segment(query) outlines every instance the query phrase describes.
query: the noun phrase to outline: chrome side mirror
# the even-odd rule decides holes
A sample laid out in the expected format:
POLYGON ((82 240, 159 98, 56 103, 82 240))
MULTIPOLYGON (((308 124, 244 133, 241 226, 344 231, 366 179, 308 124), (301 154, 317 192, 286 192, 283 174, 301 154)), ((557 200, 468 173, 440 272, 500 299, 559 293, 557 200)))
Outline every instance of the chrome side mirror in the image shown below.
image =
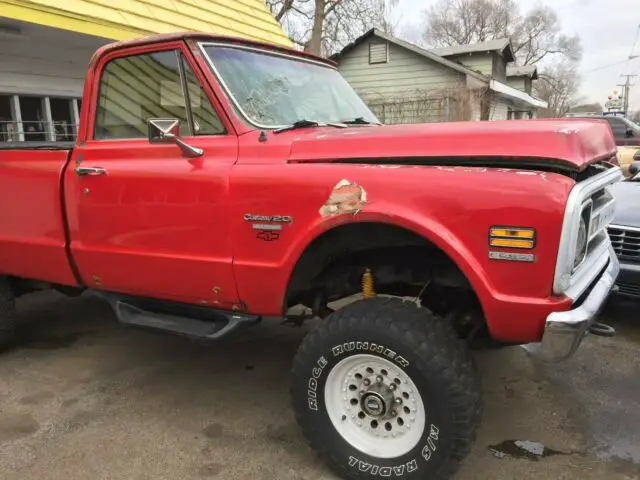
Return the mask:
POLYGON ((148 140, 150 144, 161 143, 172 143, 178 146, 183 156, 190 158, 196 158, 202 156, 204 152, 203 150, 189 145, 184 142, 180 139, 180 123, 178 119, 149 119, 147 123, 148 125, 148 140))

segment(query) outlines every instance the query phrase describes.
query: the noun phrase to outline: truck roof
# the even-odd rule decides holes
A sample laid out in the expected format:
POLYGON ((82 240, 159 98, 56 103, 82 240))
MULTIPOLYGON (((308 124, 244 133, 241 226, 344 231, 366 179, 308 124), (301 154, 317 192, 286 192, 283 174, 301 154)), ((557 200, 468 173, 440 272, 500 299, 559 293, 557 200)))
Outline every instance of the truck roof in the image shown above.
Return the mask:
POLYGON ((316 56, 306 52, 274 44, 252 40, 240 37, 216 35, 202 32, 176 32, 172 33, 151 35, 133 39, 114 42, 106 45, 98 49, 93 56, 92 65, 94 60, 110 52, 121 49, 132 47, 180 40, 184 41, 191 40, 197 41, 218 42, 253 47, 275 51, 313 60, 317 62, 321 62, 333 67, 335 67, 336 63, 325 58, 316 56))

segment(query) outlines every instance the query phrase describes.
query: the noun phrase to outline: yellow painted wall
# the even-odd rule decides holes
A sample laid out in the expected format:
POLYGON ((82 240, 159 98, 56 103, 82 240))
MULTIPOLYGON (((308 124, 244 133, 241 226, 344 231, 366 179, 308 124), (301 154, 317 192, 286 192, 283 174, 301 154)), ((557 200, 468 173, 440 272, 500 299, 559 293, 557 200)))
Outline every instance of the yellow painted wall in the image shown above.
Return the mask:
POLYGON ((238 36, 282 45, 291 46, 290 42, 266 7, 263 0, 0 0, 0 16, 13 19, 115 40, 124 40, 155 33, 166 33, 180 31, 198 31, 216 34, 238 36))

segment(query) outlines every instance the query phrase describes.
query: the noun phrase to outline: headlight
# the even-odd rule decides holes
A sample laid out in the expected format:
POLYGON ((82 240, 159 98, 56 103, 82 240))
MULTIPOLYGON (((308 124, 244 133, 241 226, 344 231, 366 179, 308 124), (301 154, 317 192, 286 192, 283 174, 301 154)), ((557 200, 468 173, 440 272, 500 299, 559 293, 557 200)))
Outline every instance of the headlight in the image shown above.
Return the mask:
POLYGON ((589 205, 585 206, 581 213, 578 230, 573 268, 574 272, 584 260, 587 254, 589 232, 589 228, 591 213, 591 202, 589 205))
POLYGON ((574 261, 573 268, 575 269, 581 264, 584 259, 586 255, 587 245, 587 228, 585 220, 583 216, 580 221, 577 240, 576 247, 576 255, 574 261))

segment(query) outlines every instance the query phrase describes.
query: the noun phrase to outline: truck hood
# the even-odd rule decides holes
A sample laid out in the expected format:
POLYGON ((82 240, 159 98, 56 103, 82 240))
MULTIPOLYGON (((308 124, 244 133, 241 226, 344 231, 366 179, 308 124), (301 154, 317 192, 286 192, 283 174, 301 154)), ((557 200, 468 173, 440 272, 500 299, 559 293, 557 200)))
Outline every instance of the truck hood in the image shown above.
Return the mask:
POLYGON ((616 210, 614 220, 611 222, 616 225, 634 227, 640 228, 640 180, 634 181, 626 180, 615 184, 609 187, 611 192, 616 199, 616 210))
POLYGON ((355 126, 344 129, 325 128, 306 131, 296 130, 297 137, 291 147, 289 162, 360 162, 369 163, 373 160, 382 163, 486 163, 486 159, 503 160, 509 164, 527 165, 546 164, 578 172, 593 162, 610 158, 616 154, 616 144, 608 124, 601 120, 546 120, 460 122, 383 126, 355 126))

